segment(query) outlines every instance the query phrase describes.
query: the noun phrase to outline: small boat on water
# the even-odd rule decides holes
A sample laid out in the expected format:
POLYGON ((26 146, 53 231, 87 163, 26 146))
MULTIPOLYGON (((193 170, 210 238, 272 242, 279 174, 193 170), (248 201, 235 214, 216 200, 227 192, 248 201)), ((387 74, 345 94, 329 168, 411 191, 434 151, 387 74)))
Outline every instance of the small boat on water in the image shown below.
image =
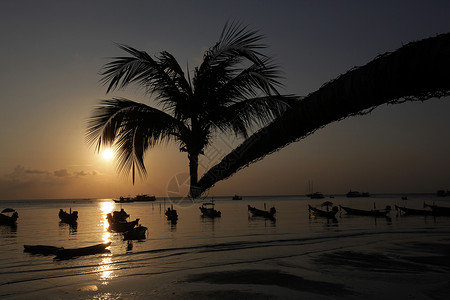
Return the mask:
POLYGON ((312 199, 322 199, 326 197, 320 192, 315 192, 313 193, 307 194, 308 197, 312 199))
POLYGON ((125 240, 141 240, 146 239, 146 235, 147 227, 141 226, 143 225, 138 225, 138 226, 133 228, 130 230, 123 233, 124 239, 125 240))
POLYGON ((120 232, 126 232, 131 230, 136 226, 138 225, 139 219, 137 219, 134 221, 127 222, 127 221, 113 219, 115 218, 110 213, 107 214, 107 219, 109 223, 109 228, 111 231, 120 232))
POLYGON ((258 209, 249 205, 248 206, 248 211, 252 213, 253 216, 265 217, 266 218, 273 219, 276 212, 276 211, 275 207, 271 207, 269 211, 263 210, 258 209))
POLYGON ((178 215, 176 210, 174 209, 172 204, 171 207, 166 209, 165 214, 168 220, 174 222, 176 222, 178 219, 178 215))
POLYGON ((65 248, 61 247, 52 246, 44 245, 24 245, 24 252, 27 252, 32 254, 49 255, 56 255, 56 252, 65 248))
POLYGON ((78 211, 71 211, 71 208, 69 212, 70 213, 68 213, 62 209, 61 208, 58 215, 61 221, 61 222, 69 224, 74 224, 77 222, 78 216, 78 211))
POLYGON ((118 198, 120 199, 114 199, 112 200, 116 203, 129 203, 134 202, 134 199, 130 197, 125 197, 121 196, 121 197, 118 198))
POLYGON ((130 215, 126 213, 122 207, 120 211, 113 211, 112 218, 114 222, 117 222, 126 221, 126 220, 129 216, 130 215))
POLYGON ((391 206, 387 205, 385 209, 383 210, 374 209, 370 210, 364 210, 347 207, 345 207, 341 205, 339 205, 340 208, 346 212, 346 214, 351 215, 367 216, 382 217, 386 217, 389 213, 391 210, 391 206))
POLYGON ((242 200, 242 196, 240 196, 236 194, 232 197, 232 200, 242 200))
POLYGON ((154 195, 152 196, 145 194, 138 194, 140 195, 136 195, 136 198, 135 196, 134 201, 138 202, 151 201, 156 201, 156 197, 154 195))
POLYGON ((430 205, 431 204, 424 203, 424 208, 431 208, 432 211, 435 216, 450 216, 450 207, 438 206, 434 204, 430 205))
POLYGON ((329 210, 327 205, 327 210, 320 209, 315 207, 313 207, 310 205, 308 205, 308 210, 311 216, 312 215, 318 217, 324 217, 328 219, 335 219, 335 216, 339 210, 337 206, 335 206, 330 210, 329 210))
POLYGON ((370 197, 370 193, 366 192, 363 192, 361 193, 357 191, 349 191, 346 195, 346 197, 350 198, 365 197, 370 197))
POLYGON ((15 225, 18 218, 18 212, 11 208, 4 208, 0 214, 0 225, 14 226, 15 225))
POLYGON ((112 242, 106 242, 108 243, 104 243, 86 247, 67 249, 62 249, 58 250, 55 252, 57 260, 58 259, 68 259, 80 256, 91 255, 95 254, 108 253, 110 252, 110 250, 105 248, 110 247, 111 243, 112 242))
POLYGON ((205 202, 207 203, 203 203, 199 208, 201 211, 203 216, 206 217, 214 218, 217 217, 221 217, 221 213, 222 212, 215 210, 214 206, 215 206, 214 202, 205 202))
POLYGON ((416 209, 403 207, 395 205, 395 209, 398 211, 399 211, 405 215, 434 215, 433 211, 432 210, 424 209, 416 209))

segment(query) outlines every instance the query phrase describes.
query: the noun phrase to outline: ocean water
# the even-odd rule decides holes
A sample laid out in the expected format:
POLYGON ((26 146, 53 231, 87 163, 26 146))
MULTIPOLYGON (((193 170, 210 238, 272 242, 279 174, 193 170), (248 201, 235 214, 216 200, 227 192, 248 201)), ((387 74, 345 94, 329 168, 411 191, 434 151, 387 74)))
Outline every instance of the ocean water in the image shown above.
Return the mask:
POLYGON ((407 195, 409 200, 402 200, 400 195, 374 195, 369 198, 348 198, 339 195, 331 199, 314 200, 301 196, 246 197, 242 200, 234 201, 229 197, 215 197, 216 209, 222 211, 222 217, 214 219, 200 217, 200 201, 159 199, 154 202, 115 203, 110 199, 0 201, 0 210, 9 206, 19 212, 17 227, 0 226, 0 299, 6 299, 277 299, 381 299, 447 299, 450 291, 450 217, 401 216, 394 209, 388 218, 352 216, 339 212, 335 221, 309 217, 308 204, 316 206, 326 200, 346 206, 363 209, 398 205, 422 209, 424 201, 450 207, 450 198, 439 198, 432 195, 407 195), (35 255, 23 252, 23 245, 50 245, 71 248, 88 246, 111 241, 110 253, 85 256, 67 260, 57 260, 52 256, 35 255), (131 220, 139 218, 142 225, 148 228, 146 240, 124 242, 122 234, 109 232, 105 214, 121 208, 128 212, 131 220), (247 204, 261 208, 276 206, 276 220, 250 217, 247 210, 247 204), (58 214, 59 208, 77 210, 79 217, 76 228, 59 222, 58 214), (164 210, 172 204, 180 216, 176 225, 166 221, 164 210))

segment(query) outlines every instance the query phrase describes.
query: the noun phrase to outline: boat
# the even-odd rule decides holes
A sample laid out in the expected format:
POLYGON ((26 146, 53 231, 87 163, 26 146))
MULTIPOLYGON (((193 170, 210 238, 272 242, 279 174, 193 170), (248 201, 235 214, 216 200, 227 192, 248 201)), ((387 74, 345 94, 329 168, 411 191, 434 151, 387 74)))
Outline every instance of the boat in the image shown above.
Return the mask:
POLYGON ((240 196, 236 194, 232 197, 232 200, 242 200, 242 196, 240 196))
POLYGON ((389 213, 391 210, 391 206, 387 205, 385 209, 383 210, 374 209, 370 210, 364 210, 347 207, 345 207, 341 205, 338 206, 345 211, 348 215, 370 216, 379 217, 386 217, 389 213))
POLYGON ((395 205, 395 209, 398 211, 402 212, 405 215, 434 215, 433 211, 432 210, 418 209, 408 208, 395 205))
POLYGON ((111 242, 106 242, 108 243, 104 243, 86 247, 67 249, 62 249, 58 250, 55 252, 57 260, 58 259, 68 259, 80 256, 91 255, 103 253, 109 253, 110 251, 109 249, 105 249, 111 245, 111 242))
POLYGON ((114 199, 112 200, 116 203, 129 203, 134 202, 134 199, 130 197, 122 197, 122 196, 118 199, 114 199))
POLYGON ((12 226, 16 225, 16 222, 18 218, 18 212, 11 208, 4 208, 0 214, 0 225, 5 225, 12 226))
POLYGON ((308 194, 306 195, 312 199, 322 199, 326 197, 320 192, 315 192, 313 193, 308 194))
POLYGON ((44 245, 24 245, 24 252, 27 252, 32 254, 49 255, 56 255, 56 252, 65 248, 61 247, 52 246, 44 245))
POLYGON ((323 210, 315 207, 313 207, 310 205, 308 205, 308 208, 310 215, 313 215, 317 217, 324 217, 328 219, 335 219, 335 216, 339 210, 337 206, 335 206, 330 210, 329 210, 327 205, 327 210, 323 210))
POLYGON ((146 235, 147 227, 141 226, 143 225, 138 225, 138 226, 133 228, 130 230, 123 233, 124 239, 125 240, 142 240, 146 238, 146 235))
POLYGON ((133 200, 137 202, 152 201, 156 201, 156 197, 154 195, 152 196, 145 194, 138 194, 140 195, 136 195, 136 196, 133 200))
POLYGON ((450 191, 448 190, 439 190, 436 192, 436 196, 441 197, 445 197, 450 196, 450 191))
POLYGON ((71 211, 71 208, 69 212, 70 213, 68 213, 62 209, 60 209, 59 214, 58 214, 61 221, 61 222, 69 224, 74 224, 77 222, 78 216, 78 211, 71 211))
POLYGON ((125 221, 115 220, 111 213, 108 213, 107 215, 107 219, 109 223, 109 229, 116 232, 124 232, 132 230, 134 227, 138 225, 139 219, 134 220, 136 221, 131 221, 129 222, 125 221))
POLYGON ((248 206, 248 211, 251 212, 253 216, 258 216, 273 219, 276 212, 276 211, 275 207, 271 207, 269 211, 263 210, 258 209, 249 205, 248 206))
POLYGON ((432 204, 432 205, 424 203, 424 208, 431 208, 433 215, 438 216, 450 216, 450 207, 439 206, 432 204))
POLYGON ((363 192, 361 193, 357 191, 350 191, 345 195, 349 198, 366 197, 370 197, 370 193, 366 192, 363 192))
POLYGON ((118 222, 122 221, 126 221, 126 220, 129 216, 130 215, 126 213, 122 207, 120 211, 113 211, 112 217, 113 221, 118 222))
POLYGON ((216 210, 215 211, 214 204, 215 206, 214 202, 205 202, 207 203, 203 203, 201 207, 198 208, 201 210, 203 216, 206 217, 214 218, 215 217, 221 217, 221 212, 216 210))
POLYGON ((177 211, 173 209, 173 205, 165 211, 165 214, 167 218, 167 220, 169 220, 173 222, 176 222, 178 220, 178 216, 177 211))

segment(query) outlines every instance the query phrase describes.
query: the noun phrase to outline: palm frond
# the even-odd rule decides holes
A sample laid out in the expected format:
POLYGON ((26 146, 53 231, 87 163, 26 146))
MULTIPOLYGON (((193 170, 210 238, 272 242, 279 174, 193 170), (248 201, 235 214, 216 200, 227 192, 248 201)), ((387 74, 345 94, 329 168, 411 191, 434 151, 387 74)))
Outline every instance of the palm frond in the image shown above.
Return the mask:
MULTIPOLYGON (((186 79, 182 70, 175 58, 169 52, 162 52, 159 56, 154 59, 144 51, 140 51, 125 45, 117 45, 122 49, 132 55, 131 57, 117 57, 111 62, 105 65, 101 74, 103 77, 100 81, 104 84, 108 84, 107 93, 115 89, 124 88, 130 84, 135 83, 145 88, 147 93, 156 95, 156 99, 162 103, 168 110, 174 110, 178 103, 186 100, 192 92, 190 85, 186 79)), ((178 110, 176 113, 181 114, 178 110)))
POLYGON ((147 149, 164 142, 172 140, 181 142, 180 135, 187 130, 182 122, 162 111, 152 107, 123 98, 115 98, 110 100, 103 100, 100 106, 95 109, 93 115, 88 121, 87 135, 86 135, 88 143, 95 146, 97 151, 106 146, 113 146, 118 157, 117 162, 118 172, 128 175, 131 170, 133 173, 133 184, 134 180, 135 168, 139 175, 145 176, 146 172, 144 161, 144 154, 147 149))

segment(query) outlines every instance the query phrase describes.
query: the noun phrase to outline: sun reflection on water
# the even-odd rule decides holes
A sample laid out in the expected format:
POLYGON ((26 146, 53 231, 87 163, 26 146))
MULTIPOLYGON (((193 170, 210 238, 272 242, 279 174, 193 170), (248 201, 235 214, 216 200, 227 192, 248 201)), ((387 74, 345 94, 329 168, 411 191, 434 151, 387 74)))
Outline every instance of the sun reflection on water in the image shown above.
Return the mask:
POLYGON ((106 216, 107 214, 112 212, 114 208, 114 203, 110 202, 102 202, 100 205, 100 209, 102 213, 103 218, 101 220, 100 226, 104 227, 103 228, 103 235, 102 237, 104 242, 106 242, 110 241, 111 235, 111 234, 108 230, 109 226, 109 222, 107 221, 106 216))
MULTIPOLYGON (((103 256, 98 268, 97 266, 97 271, 103 284, 108 284, 110 280, 114 277, 114 268, 111 255, 103 256)), ((111 234, 108 230, 109 224, 106 218, 107 214, 112 212, 114 208, 114 203, 108 202, 100 202, 100 208, 102 215, 99 226, 103 228, 102 235, 103 242, 109 242, 111 239, 111 234)))

